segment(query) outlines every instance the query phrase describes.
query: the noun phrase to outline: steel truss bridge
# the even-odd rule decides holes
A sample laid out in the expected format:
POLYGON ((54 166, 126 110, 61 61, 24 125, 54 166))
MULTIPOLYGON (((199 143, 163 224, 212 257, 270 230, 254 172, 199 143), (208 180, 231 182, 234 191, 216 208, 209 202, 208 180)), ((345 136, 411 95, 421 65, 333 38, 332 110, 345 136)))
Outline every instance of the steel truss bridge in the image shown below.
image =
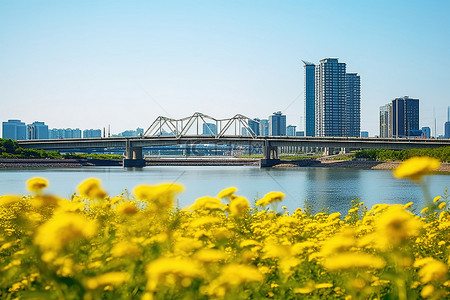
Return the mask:
POLYGON ((163 116, 159 116, 149 127, 144 134, 145 137, 168 135, 179 138, 187 136, 190 131, 194 130, 197 137, 200 131, 200 127, 207 129, 208 135, 216 138, 220 138, 232 134, 234 128, 234 136, 242 136, 242 129, 244 129, 248 136, 255 137, 257 136, 253 129, 249 125, 249 120, 258 124, 260 123, 240 114, 235 115, 231 118, 221 119, 217 119, 202 113, 196 112, 191 116, 179 119, 175 119, 163 116))
POLYGON ((280 149, 291 147, 303 147, 328 149, 332 148, 355 149, 391 149, 395 150, 421 148, 432 148, 450 146, 450 139, 446 139, 366 138, 342 137, 313 137, 257 136, 248 124, 249 118, 239 115, 229 119, 215 119, 200 113, 196 113, 190 117, 176 120, 164 117, 158 117, 141 137, 117 137, 47 140, 23 140, 17 142, 21 147, 48 150, 59 150, 63 151, 90 148, 103 149, 125 147, 124 167, 142 167, 146 165, 142 153, 142 147, 178 145, 214 145, 225 144, 252 147, 263 147, 263 158, 260 166, 272 166, 278 161, 278 154, 280 149), (215 121, 217 131, 209 130, 210 135, 198 135, 198 126, 205 124, 212 124, 206 121, 215 121), (240 135, 242 128, 245 128, 248 135, 240 135), (195 133, 189 132, 196 128, 195 133))

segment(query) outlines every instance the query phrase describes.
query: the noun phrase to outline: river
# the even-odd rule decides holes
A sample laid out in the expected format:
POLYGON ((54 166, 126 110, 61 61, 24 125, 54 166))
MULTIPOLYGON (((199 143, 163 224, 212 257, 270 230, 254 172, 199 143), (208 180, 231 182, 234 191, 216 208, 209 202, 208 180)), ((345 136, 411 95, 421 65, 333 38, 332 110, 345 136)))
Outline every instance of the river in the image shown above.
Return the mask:
MULTIPOLYGON (((286 198, 279 206, 279 212, 282 205, 287 206, 288 210, 292 211, 299 207, 305 208, 305 199, 316 213, 323 208, 329 207, 331 212, 337 212, 346 213, 350 206, 350 200, 358 198, 370 208, 377 203, 404 204, 411 201, 417 204, 416 209, 419 210, 425 205, 420 187, 416 184, 408 180, 400 180, 393 178, 391 170, 370 170, 311 168, 284 168, 262 169, 257 167, 241 166, 217 166, 197 167, 189 166, 177 167, 173 166, 159 167, 152 166, 141 169, 127 169, 120 167, 97 167, 40 169, 22 170, 0 170, 0 195, 9 194, 27 194, 25 183, 27 179, 37 176, 45 177, 51 182, 47 192, 69 198, 75 191, 78 184, 84 179, 94 177, 101 179, 104 187, 112 196, 122 193, 127 188, 130 192, 137 184, 155 184, 165 182, 179 182, 187 188, 178 198, 178 206, 182 208, 192 204, 196 198, 207 195, 214 196, 222 189, 231 186, 235 186, 239 189, 237 194, 244 196, 252 203, 270 191, 280 191, 286 194, 286 198)), ((433 197, 439 195, 443 195, 445 188, 450 185, 450 175, 430 175, 425 178, 433 197)))

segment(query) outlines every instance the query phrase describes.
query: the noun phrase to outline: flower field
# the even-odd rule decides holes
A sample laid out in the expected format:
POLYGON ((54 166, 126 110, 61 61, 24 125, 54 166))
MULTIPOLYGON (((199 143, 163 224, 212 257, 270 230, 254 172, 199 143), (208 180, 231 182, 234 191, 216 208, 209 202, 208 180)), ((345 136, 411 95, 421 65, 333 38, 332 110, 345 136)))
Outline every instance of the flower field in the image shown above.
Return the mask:
MULTIPOLYGON (((31 196, 0 195, 0 295, 2 299, 260 299, 414 299, 418 298, 441 299, 450 297, 450 278, 448 270, 450 262, 450 219, 449 200, 446 192, 429 200, 428 207, 417 207, 412 203, 401 205, 379 204, 369 209, 361 202, 355 200, 347 214, 321 212, 313 215, 306 208, 289 212, 281 205, 285 194, 273 191, 252 204, 233 187, 220 191, 217 196, 199 198, 189 207, 180 209, 174 206, 175 197, 183 191, 183 186, 173 183, 137 186, 132 191, 113 197, 104 191, 99 180, 92 178, 82 181, 72 199, 63 199, 44 193, 48 183, 44 178, 32 178, 27 183, 31 196)), ((436 168, 436 161, 418 160, 413 165, 406 163, 393 173, 398 177, 407 177, 419 182, 424 175, 436 168)))

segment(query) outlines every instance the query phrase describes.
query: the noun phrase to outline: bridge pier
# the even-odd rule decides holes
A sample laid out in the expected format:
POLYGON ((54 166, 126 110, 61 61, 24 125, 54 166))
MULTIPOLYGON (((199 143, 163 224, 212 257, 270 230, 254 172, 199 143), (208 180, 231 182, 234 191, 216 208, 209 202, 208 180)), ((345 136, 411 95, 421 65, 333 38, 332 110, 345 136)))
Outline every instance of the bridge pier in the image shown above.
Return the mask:
POLYGON ((126 146, 126 154, 124 159, 123 160, 123 167, 132 167, 141 168, 145 166, 146 166, 146 162, 143 158, 142 151, 142 147, 133 147, 131 146, 131 142, 127 139, 126 146))
POLYGON ((270 145, 269 141, 265 141, 263 148, 263 159, 260 160, 260 165, 259 163, 260 168, 271 167, 281 163, 281 161, 278 157, 278 148, 279 147, 270 145))

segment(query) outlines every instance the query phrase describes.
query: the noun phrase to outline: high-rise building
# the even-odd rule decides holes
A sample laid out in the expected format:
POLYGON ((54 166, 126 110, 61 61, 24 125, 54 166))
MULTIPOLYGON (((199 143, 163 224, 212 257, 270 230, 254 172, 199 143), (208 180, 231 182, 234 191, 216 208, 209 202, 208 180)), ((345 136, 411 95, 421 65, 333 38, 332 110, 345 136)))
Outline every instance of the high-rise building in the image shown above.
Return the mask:
POLYGON ((355 73, 346 73, 345 92, 345 117, 346 121, 345 128, 345 136, 354 137, 360 137, 360 122, 361 124, 360 115, 360 76, 355 73))
POLYGON ((445 122, 444 127, 444 133, 445 133, 444 137, 446 138, 450 138, 450 121, 446 121, 448 122, 445 122))
POLYGON ((83 138, 100 138, 102 137, 102 133, 101 129, 85 129, 87 130, 83 130, 83 138))
POLYGON ((25 140, 26 138, 27 128, 24 122, 21 122, 21 120, 9 120, 6 122, 2 122, 2 138, 4 139, 21 140, 25 140))
POLYGON ((36 121, 31 124, 27 124, 27 139, 48 139, 49 135, 49 133, 48 126, 44 123, 46 122, 40 122, 36 121))
POLYGON ((202 135, 216 135, 216 124, 210 123, 204 123, 203 126, 203 131, 202 135))
POLYGON ((260 122, 261 120, 257 118, 256 118, 252 120, 247 121, 250 128, 256 136, 260 136, 260 122))
POLYGON ((269 120, 267 119, 261 119, 260 122, 260 132, 261 136, 269 136, 269 120))
POLYGON ((69 128, 63 129, 59 129, 55 128, 49 130, 49 139, 66 139, 77 138, 81 138, 81 131, 79 128, 73 129, 69 128))
POLYGON ((280 110, 279 112, 274 112, 273 115, 269 116, 269 136, 286 136, 286 115, 283 115, 280 110))
POLYGON ((133 137, 143 135, 144 131, 143 128, 138 128, 135 130, 126 130, 114 136, 130 137, 133 137))
POLYGON ((316 73, 315 84, 315 136, 345 136, 345 127, 346 123, 345 112, 345 101, 346 93, 345 89, 346 73, 346 63, 338 63, 338 59, 334 58, 325 58, 327 59, 322 59, 315 69, 316 73))
POLYGON ((303 61, 305 70, 305 131, 306 136, 347 136, 360 137, 360 76, 356 73, 346 73, 346 63, 339 63, 338 58, 325 58, 320 61, 318 65, 303 61))
POLYGON ((385 105, 380 107, 380 137, 383 138, 387 138, 392 137, 392 103, 389 103, 385 105))
POLYGON ((290 126, 287 126, 287 136, 295 136, 296 134, 296 126, 292 125, 288 125, 290 126))
POLYGON ((413 99, 407 96, 400 98, 396 98, 392 100, 392 137, 401 137, 413 135, 413 131, 419 130, 419 99, 413 99))
POLYGON ((315 136, 315 68, 316 68, 315 64, 309 62, 303 61, 305 70, 305 79, 304 94, 305 100, 304 105, 305 105, 304 109, 305 117, 305 132, 306 136, 315 136))
POLYGON ((430 138, 431 136, 431 128, 429 127, 422 127, 421 132, 422 130, 422 137, 425 138, 430 138))

